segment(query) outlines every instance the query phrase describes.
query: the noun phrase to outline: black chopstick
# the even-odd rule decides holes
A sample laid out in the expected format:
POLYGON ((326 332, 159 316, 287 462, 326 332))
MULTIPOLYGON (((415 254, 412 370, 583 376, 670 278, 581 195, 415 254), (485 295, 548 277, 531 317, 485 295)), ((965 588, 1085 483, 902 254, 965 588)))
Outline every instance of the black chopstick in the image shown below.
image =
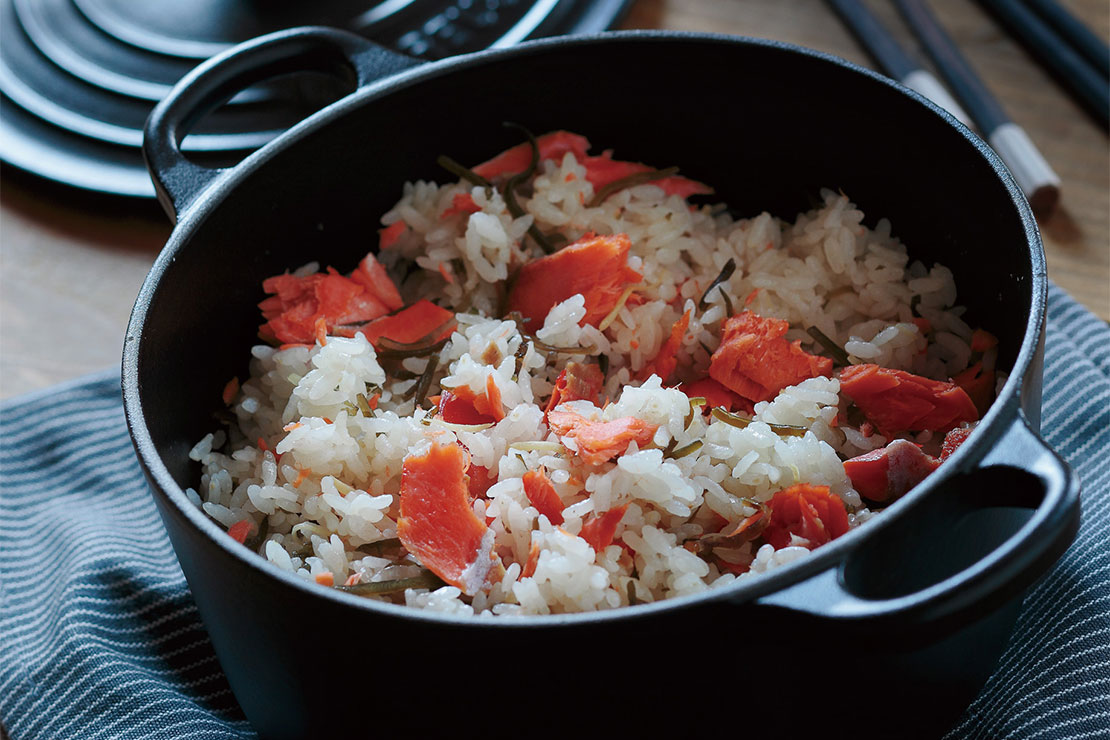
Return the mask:
POLYGON ((1028 199, 1035 213, 1039 215, 1051 212, 1058 202, 1060 180, 1024 131, 1010 119, 1007 113, 964 58, 954 43, 922 0, 896 0, 897 7, 956 96, 964 106, 986 140, 1004 162, 1028 199))
POLYGON ((860 0, 826 0, 855 38, 874 60, 885 74, 926 97, 949 112, 964 124, 972 126, 971 119, 935 76, 926 70, 901 46, 881 23, 860 0))
POLYGON ((1110 128, 1110 85, 1102 73, 1033 11, 1017 0, 979 0, 999 21, 1068 91, 1104 128, 1110 128))
POLYGON ((1110 47, 1085 24, 1054 0, 1025 0, 1026 4, 1054 28, 1071 46, 1088 60, 1103 77, 1110 79, 1110 47))

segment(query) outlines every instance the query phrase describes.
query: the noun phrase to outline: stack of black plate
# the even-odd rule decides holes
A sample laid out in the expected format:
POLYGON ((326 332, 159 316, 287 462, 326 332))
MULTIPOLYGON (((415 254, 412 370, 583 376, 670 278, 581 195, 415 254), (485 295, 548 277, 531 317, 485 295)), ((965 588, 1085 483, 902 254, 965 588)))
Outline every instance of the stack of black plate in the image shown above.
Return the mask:
MULTIPOLYGON (((625 13, 629 0, 286 0, 0 0, 0 161, 62 184, 122 196, 151 199, 154 193, 141 156, 142 127, 149 112, 175 82, 199 62, 239 42, 268 32, 300 25, 324 25, 349 29, 398 51, 425 59, 434 59, 544 36, 599 32, 611 27, 625 13)), ((182 145, 196 159, 214 166, 233 163, 303 117, 347 92, 335 80, 304 73, 246 90, 197 125, 182 145)))

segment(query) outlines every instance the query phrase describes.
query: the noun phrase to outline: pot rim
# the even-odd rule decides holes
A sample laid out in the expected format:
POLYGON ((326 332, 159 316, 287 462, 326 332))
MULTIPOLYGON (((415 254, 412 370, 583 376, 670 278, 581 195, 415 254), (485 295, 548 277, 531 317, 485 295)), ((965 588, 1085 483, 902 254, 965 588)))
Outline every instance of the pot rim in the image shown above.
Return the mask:
POLYGON ((956 473, 972 469, 1011 424, 1023 417, 1020 400, 1027 373, 1034 367, 1043 337, 1047 289, 1045 256, 1036 222, 1027 200, 1000 158, 983 140, 946 111, 918 93, 885 76, 832 54, 775 40, 702 32, 633 30, 529 41, 505 49, 490 49, 419 65, 370 83, 303 120, 235 166, 222 172, 184 211, 140 288, 129 323, 123 351, 122 384, 127 424, 141 464, 156 495, 160 495, 203 536, 244 565, 310 598, 327 599, 349 608, 362 609, 379 616, 478 629, 493 627, 516 629, 566 627, 641 618, 712 601, 748 603, 837 566, 862 543, 899 519, 956 473), (742 578, 723 586, 660 601, 597 611, 547 615, 508 615, 491 618, 441 613, 367 599, 334 589, 328 589, 283 570, 227 537, 225 531, 189 500, 169 472, 151 437, 142 408, 139 371, 141 336, 149 305, 165 272, 191 238, 196 228, 225 200, 227 194, 271 158, 353 110, 423 81, 482 65, 502 63, 538 52, 614 43, 668 44, 676 42, 749 46, 803 57, 866 77, 924 105, 928 111, 943 118, 986 161, 1009 196, 1024 230, 1031 277, 1029 289, 1030 309, 1026 319, 1023 341, 1002 390, 972 435, 937 472, 888 507, 879 516, 800 559, 753 578, 742 578))

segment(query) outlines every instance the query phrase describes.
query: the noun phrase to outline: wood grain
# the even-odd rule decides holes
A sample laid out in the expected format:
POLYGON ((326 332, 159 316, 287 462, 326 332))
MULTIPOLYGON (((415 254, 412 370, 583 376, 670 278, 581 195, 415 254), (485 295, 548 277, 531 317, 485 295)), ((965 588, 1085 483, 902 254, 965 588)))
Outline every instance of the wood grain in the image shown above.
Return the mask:
MULTIPOLYGON (((5 168, 0 179, 0 397, 8 397, 51 385, 93 371, 118 366, 130 307, 148 269, 171 229, 153 202, 121 203, 48 184, 5 168)), ((1051 278, 1102 318, 1110 320, 1110 156, 1107 136, 975 3, 968 0, 933 0, 932 7, 978 72, 1002 101, 1013 119, 1024 127, 1063 179, 1062 207, 1041 223, 1051 278)), ((821 0, 637 0, 621 25, 626 28, 669 28, 773 38, 815 48, 867 65, 870 61, 821 0)), ((1104 38, 1110 38, 1110 4, 1103 0, 1072 0, 1065 3, 1104 38)), ((871 6, 906 45, 917 47, 889 2, 871 2, 871 6)))
POLYGON ((0 398, 41 388, 94 371, 119 366, 129 312, 147 271, 171 231, 168 222, 152 203, 145 207, 87 196, 5 172, 0 197, 0 398))

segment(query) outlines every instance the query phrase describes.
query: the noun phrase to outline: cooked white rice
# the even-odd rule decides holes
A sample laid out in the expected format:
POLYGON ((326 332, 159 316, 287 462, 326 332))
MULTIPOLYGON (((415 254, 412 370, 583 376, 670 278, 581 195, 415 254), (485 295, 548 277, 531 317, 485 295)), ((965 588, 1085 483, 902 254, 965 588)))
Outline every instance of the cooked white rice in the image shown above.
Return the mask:
MULTIPOLYGON (((431 442, 461 442, 475 464, 496 472, 496 483, 472 505, 494 534, 493 548, 505 565, 495 581, 471 597, 452 586, 407 589, 399 599, 413 607, 460 614, 542 614, 605 609, 703 591, 757 575, 810 553, 804 546, 718 549, 720 561, 749 565, 748 572, 735 576, 684 546, 724 519, 735 525, 780 490, 798 482, 827 486, 845 502, 853 527, 871 516, 845 474, 842 458, 886 444, 885 438, 837 424, 839 381, 813 377, 756 406, 754 422, 741 429, 695 412, 691 417, 689 397, 654 377, 638 386, 630 379, 655 356, 674 322, 694 308, 679 355, 680 375, 704 377, 727 310, 719 289, 709 295, 709 309, 697 311, 697 300, 731 257, 738 267, 723 287, 735 306, 791 322, 788 340, 800 339, 808 352, 822 351, 803 327, 815 326, 846 349, 852 359, 945 379, 968 365, 971 329, 962 319, 949 269, 911 260, 885 220, 867 229, 862 212, 842 194, 824 190, 822 206, 787 223, 766 213, 736 221, 719 207, 696 207, 650 183, 620 191, 595 208, 587 206, 594 194, 583 167, 569 153, 559 165, 546 160, 518 219, 510 215, 500 195, 464 184, 406 183, 399 203, 382 218, 385 226, 402 220, 408 227, 396 246, 379 256, 397 277, 412 260, 423 269, 401 286, 406 298, 437 296, 458 312, 458 328, 440 354, 436 383, 483 392, 489 376, 500 390, 508 415, 488 428, 463 431, 400 399, 415 381, 389 379, 365 338, 328 337, 324 346, 277 349, 262 345, 252 348, 251 375, 231 405, 237 424, 202 439, 189 455, 204 467, 199 488, 187 494, 225 528, 246 519, 266 529, 257 550, 275 566, 310 580, 328 573, 335 584, 377 582, 417 576, 423 570, 411 555, 384 555, 368 546, 397 537, 402 464, 407 455, 426 451, 431 442), (569 406, 606 419, 633 416, 659 426, 651 445, 594 468, 585 465, 545 427, 543 408, 560 368, 530 344, 517 374, 514 355, 523 340, 515 322, 493 318, 499 298, 493 282, 507 278, 509 265, 535 257, 523 237, 531 224, 574 240, 589 232, 629 234, 632 244, 629 263, 644 276, 637 290, 647 301, 621 307, 603 328, 577 325, 585 310, 581 295, 553 307, 536 336, 552 346, 587 347, 608 359, 604 409, 579 400, 569 406), (544 467, 566 508, 560 527, 538 513, 524 493, 522 475, 544 467), (578 534, 586 517, 627 503, 614 543, 597 553, 578 534), (380 404, 369 417, 351 408, 367 384, 383 388, 380 404), (457 194, 466 192, 482 210, 441 217, 457 194), (669 460, 663 449, 703 440, 700 450, 669 460), (804 437, 778 436, 768 424, 803 426, 804 437), (932 342, 918 331, 911 306, 935 328, 932 342), (522 578, 522 567, 534 545, 541 551, 533 575, 522 578)), ((404 369, 419 375, 428 358, 408 358, 404 369)))

